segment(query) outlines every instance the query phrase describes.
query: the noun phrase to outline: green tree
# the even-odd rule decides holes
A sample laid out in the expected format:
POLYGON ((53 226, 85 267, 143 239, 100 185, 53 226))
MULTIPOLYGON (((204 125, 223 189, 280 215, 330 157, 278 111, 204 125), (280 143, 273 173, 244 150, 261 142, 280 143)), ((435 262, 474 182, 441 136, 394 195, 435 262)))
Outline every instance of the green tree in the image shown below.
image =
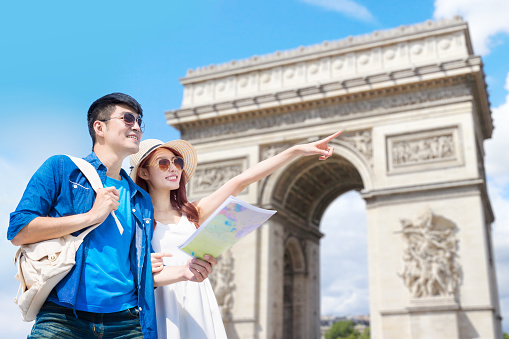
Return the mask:
POLYGON ((370 328, 368 327, 366 328, 365 328, 363 332, 360 336, 359 339, 370 339, 370 328))
POLYGON ((358 339, 359 335, 359 332, 355 330, 353 321, 349 320, 347 321, 339 321, 333 324, 329 330, 325 334, 325 339, 358 339))
POLYGON ((509 339, 509 334, 505 333, 503 334, 504 338, 505 339, 509 339))

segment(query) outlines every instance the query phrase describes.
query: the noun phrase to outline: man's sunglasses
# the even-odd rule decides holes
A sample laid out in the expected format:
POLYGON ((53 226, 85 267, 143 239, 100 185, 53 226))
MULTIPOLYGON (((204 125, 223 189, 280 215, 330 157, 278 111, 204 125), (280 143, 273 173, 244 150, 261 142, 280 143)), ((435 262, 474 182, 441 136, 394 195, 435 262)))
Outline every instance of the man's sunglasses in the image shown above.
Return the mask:
POLYGON ((157 161, 158 162, 152 165, 158 165, 159 169, 163 172, 164 172, 168 171, 172 163, 178 170, 183 170, 184 166, 184 159, 180 157, 173 157, 172 159, 162 158, 157 161))
POLYGON ((114 119, 122 119, 127 126, 131 127, 135 125, 135 122, 137 122, 139 126, 142 133, 144 132, 145 128, 144 122, 143 121, 141 117, 136 118, 132 113, 126 112, 121 116, 119 117, 113 117, 108 119, 100 120, 99 121, 105 122, 114 119))

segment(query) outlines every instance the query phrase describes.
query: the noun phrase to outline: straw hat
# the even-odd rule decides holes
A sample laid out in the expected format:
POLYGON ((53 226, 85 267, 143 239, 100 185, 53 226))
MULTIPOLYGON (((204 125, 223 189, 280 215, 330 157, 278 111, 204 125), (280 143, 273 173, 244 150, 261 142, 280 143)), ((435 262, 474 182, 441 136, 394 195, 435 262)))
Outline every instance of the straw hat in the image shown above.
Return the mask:
POLYGON ((170 148, 180 153, 184 160, 185 183, 187 183, 193 175, 197 166, 197 155, 193 146, 185 140, 175 140, 164 143, 162 141, 155 139, 149 139, 141 141, 138 153, 129 156, 131 170, 130 175, 131 179, 135 181, 138 168, 140 163, 155 150, 161 147, 165 147, 170 148))

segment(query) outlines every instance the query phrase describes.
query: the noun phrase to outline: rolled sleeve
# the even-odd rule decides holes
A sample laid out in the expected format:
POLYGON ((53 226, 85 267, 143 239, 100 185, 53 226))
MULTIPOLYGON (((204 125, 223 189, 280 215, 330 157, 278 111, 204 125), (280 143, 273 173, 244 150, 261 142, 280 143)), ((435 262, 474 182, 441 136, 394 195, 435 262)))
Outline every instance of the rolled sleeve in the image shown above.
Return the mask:
POLYGON ((53 205, 58 196, 59 188, 61 184, 60 178, 61 160, 60 156, 53 156, 45 161, 35 173, 30 180, 18 205, 15 211, 10 214, 10 219, 7 234, 7 239, 11 240, 17 235, 19 231, 37 217, 45 216, 49 216, 53 205))

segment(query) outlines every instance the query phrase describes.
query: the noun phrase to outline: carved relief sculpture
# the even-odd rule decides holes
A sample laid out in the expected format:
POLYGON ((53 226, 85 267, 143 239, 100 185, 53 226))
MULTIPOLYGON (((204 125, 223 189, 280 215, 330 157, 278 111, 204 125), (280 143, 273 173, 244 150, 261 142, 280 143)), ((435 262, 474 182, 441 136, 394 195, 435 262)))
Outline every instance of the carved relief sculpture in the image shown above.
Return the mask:
POLYGON ((457 227, 450 221, 433 213, 428 207, 426 212, 414 220, 402 219, 402 235, 407 245, 403 255, 404 269, 400 276, 413 297, 417 298, 426 297, 454 297, 460 280, 460 267, 456 260, 457 254, 457 240, 455 234, 457 227))
POLYGON ((201 195, 213 192, 216 190, 229 180, 245 170, 247 159, 243 158, 244 159, 237 159, 229 160, 207 164, 200 164, 197 169, 190 183, 190 192, 192 196, 201 195))
POLYGON ((235 286, 233 276, 234 259, 231 253, 231 250, 228 250, 222 254, 218 261, 218 263, 215 267, 213 273, 209 277, 212 286, 217 300, 223 321, 231 319, 231 312, 234 300, 233 295, 233 291, 235 286))
POLYGON ((344 133, 340 139, 346 142, 352 146, 358 151, 371 163, 372 161, 372 144, 371 131, 358 131, 351 133, 344 133))
POLYGON ((452 133, 430 137, 417 140, 402 141, 396 142, 393 145, 392 151, 393 155, 393 164, 396 165, 412 164, 435 160, 454 159, 456 154, 454 140, 452 133))

